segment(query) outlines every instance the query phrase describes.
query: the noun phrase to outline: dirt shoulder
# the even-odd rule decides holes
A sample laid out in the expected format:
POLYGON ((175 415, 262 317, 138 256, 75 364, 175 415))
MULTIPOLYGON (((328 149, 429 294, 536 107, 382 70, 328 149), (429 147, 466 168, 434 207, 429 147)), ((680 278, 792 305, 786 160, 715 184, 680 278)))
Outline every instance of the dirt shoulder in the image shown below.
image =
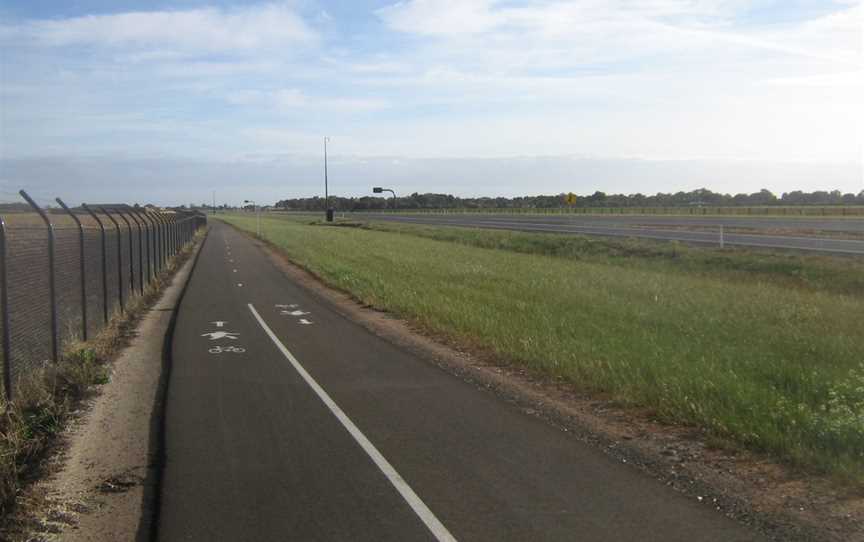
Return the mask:
POLYGON ((532 374, 519 367, 510 366, 480 349, 448 343, 389 315, 362 305, 348 294, 328 287, 320 279, 289 260, 271 244, 255 239, 257 244, 268 251, 271 259, 288 277, 372 332, 484 390, 497 394, 525 412, 542 418, 605 452, 619 461, 639 469, 678 491, 743 523, 751 525, 777 541, 864 541, 864 493, 843 487, 829 479, 800 473, 763 457, 711 439, 697 428, 664 424, 650 412, 622 406, 607 398, 585 394, 569 384, 532 374))
POLYGON ((29 485, 20 497, 13 526, 6 534, 12 540, 116 541, 148 539, 159 464, 156 456, 161 387, 164 378, 163 349, 174 312, 202 244, 195 251, 177 272, 161 297, 143 316, 129 344, 111 365, 109 381, 100 387, 98 393, 82 404, 75 417, 54 446, 55 452, 41 465, 41 479, 29 485))

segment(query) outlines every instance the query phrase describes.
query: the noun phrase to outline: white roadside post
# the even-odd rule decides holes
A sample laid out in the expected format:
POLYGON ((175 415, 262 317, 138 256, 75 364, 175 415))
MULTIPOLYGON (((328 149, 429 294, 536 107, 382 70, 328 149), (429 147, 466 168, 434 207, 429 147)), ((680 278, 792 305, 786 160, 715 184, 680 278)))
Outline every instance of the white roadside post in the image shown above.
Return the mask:
POLYGON ((725 244, 724 233, 724 227, 722 223, 720 226, 720 248, 723 249, 725 244))

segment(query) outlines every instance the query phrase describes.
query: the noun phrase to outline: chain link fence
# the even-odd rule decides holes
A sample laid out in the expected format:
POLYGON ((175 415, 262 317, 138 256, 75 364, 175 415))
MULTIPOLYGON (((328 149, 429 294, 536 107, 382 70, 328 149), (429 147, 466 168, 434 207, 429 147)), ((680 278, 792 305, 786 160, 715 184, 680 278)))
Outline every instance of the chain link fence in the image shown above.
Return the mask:
POLYGON ((66 343, 93 337, 117 314, 123 312, 130 302, 143 293, 148 285, 168 263, 169 259, 191 241, 197 229, 206 225, 206 216, 201 213, 117 204, 84 204, 76 208, 69 208, 58 198, 59 207, 42 209, 22 190, 21 195, 28 205, 0 206, 0 361, 3 371, 3 393, 7 400, 12 398, 16 383, 22 376, 47 364, 57 362, 66 343))

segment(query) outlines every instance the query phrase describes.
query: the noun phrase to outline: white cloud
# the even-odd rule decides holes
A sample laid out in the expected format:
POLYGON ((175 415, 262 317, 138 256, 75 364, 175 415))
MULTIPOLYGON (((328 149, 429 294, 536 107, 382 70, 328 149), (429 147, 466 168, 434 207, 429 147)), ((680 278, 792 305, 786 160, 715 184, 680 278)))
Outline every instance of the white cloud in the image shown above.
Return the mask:
POLYGON ((284 113, 302 109, 311 110, 324 109, 342 112, 352 112, 371 111, 385 108, 389 105, 385 100, 369 98, 311 96, 296 88, 288 88, 269 91, 245 90, 228 93, 226 100, 230 103, 235 105, 260 108, 284 113))
MULTIPOLYGON (((770 161, 862 163, 864 104, 861 100, 862 8, 858 2, 809 20, 761 23, 745 19, 754 2, 682 0, 591 0, 572 2, 548 0, 418 0, 399 3, 376 12, 387 28, 344 35, 350 25, 332 24, 307 2, 308 26, 287 3, 239 8, 146 12, 23 22, 14 27, 0 27, 0 48, 9 43, 11 65, 0 91, 7 129, 6 157, 89 153, 188 156, 204 159, 287 153, 319 159, 322 133, 334 135, 333 152, 360 158, 383 155, 410 158, 484 157, 488 159, 538 155, 770 161)), ((783 0, 755 0, 780 6, 783 0)))
POLYGON ((155 11, 83 16, 69 19, 32 21, 16 27, 3 27, 0 36, 18 41, 29 40, 42 45, 53 47, 76 45, 97 45, 107 47, 138 47, 165 51, 179 51, 232 52, 261 50, 312 42, 317 39, 316 33, 289 7, 283 4, 268 4, 224 10, 209 8, 180 11, 155 11))
POLYGON ((439 38, 434 46, 439 51, 473 59, 493 60, 489 68, 510 67, 549 68, 626 59, 646 58, 658 54, 677 54, 704 60, 707 53, 721 57, 761 50, 852 64, 861 62, 862 30, 864 9, 859 3, 837 12, 797 24, 784 24, 741 30, 732 25, 732 17, 754 7, 754 2, 741 0, 591 0, 584 2, 533 2, 515 7, 509 3, 491 0, 409 0, 378 10, 377 14, 391 29, 405 33, 439 38))
POLYGON ((512 3, 493 0, 409 0, 380 9, 376 12, 391 28, 403 32, 432 35, 452 35, 486 33, 496 30, 509 29, 522 29, 551 36, 560 36, 577 33, 587 23, 623 21, 636 19, 681 17, 697 19, 714 18, 725 19, 754 3, 748 0, 590 0, 578 2, 531 2, 516 7, 512 3))
POLYGON ((404 32, 435 35, 446 35, 485 32, 499 26, 506 18, 506 14, 492 12, 492 2, 488 0, 411 0, 380 9, 377 13, 391 28, 404 32))

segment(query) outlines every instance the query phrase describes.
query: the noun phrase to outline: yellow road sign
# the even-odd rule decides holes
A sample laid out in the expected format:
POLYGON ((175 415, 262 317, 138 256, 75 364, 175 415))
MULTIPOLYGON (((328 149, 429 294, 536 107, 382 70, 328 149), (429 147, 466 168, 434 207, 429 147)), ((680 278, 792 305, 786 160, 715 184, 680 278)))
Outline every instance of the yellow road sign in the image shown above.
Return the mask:
POLYGON ((571 205, 572 205, 576 203, 577 196, 573 193, 572 192, 567 194, 566 198, 566 202, 571 205))

